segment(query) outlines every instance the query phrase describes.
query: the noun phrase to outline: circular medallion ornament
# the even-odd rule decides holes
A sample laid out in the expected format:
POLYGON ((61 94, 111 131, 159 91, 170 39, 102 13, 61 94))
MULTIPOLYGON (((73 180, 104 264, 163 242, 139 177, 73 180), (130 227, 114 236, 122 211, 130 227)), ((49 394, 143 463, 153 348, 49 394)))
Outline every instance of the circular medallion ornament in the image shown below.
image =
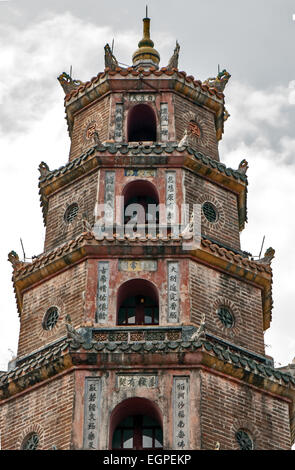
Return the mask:
POLYGON ((211 223, 215 223, 217 221, 218 217, 218 213, 216 208, 211 202, 207 201, 203 203, 202 208, 203 213, 208 221, 211 223))
POLYGON ((210 144, 210 131, 208 125, 208 121, 199 113, 195 113, 190 111, 182 114, 182 121, 185 125, 187 131, 189 144, 193 146, 196 145, 208 148, 210 144))
POLYGON ((39 441, 39 437, 37 433, 31 433, 25 438, 22 446, 22 450, 36 450, 38 447, 39 441))
POLYGON ((254 449, 254 445, 252 440, 248 433, 245 431, 241 429, 237 431, 235 435, 237 443, 238 443, 241 450, 252 450, 254 449))
POLYGON ((102 118, 100 113, 95 113, 97 114, 92 115, 86 120, 84 129, 80 136, 82 148, 86 148, 94 144, 95 140, 94 137, 94 133, 96 132, 100 135, 101 129, 102 131, 103 123, 102 118))
POLYGON ((230 310, 227 306, 220 306, 217 311, 218 316, 223 325, 227 328, 232 328, 234 325, 234 317, 230 310))
POLYGON ((72 222, 77 216, 79 209, 79 207, 77 203, 73 203, 69 205, 64 214, 64 219, 68 224, 72 222))
POLYGON ((43 326, 44 329, 48 331, 53 329, 57 322, 59 317, 59 312, 57 307, 53 306, 48 309, 45 315, 42 326, 43 326))
POLYGON ((93 121, 87 127, 85 131, 85 134, 86 140, 91 140, 93 137, 94 132, 97 130, 96 127, 96 123, 97 122, 93 121))

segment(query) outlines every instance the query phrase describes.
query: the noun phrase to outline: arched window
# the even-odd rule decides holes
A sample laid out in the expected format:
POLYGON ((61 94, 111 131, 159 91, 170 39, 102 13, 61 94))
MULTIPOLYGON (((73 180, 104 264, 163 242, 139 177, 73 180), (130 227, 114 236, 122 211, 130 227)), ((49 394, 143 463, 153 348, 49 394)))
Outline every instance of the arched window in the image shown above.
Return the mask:
POLYGON ((162 429, 158 422, 148 416, 142 415, 134 415, 126 418, 119 423, 114 433, 112 444, 112 449, 135 449, 139 450, 144 449, 158 449, 163 447, 163 434, 162 429))
POLYGON ((155 287, 148 281, 141 279, 135 279, 126 282, 119 287, 118 294, 118 325, 159 325, 159 307, 158 296, 155 287))
POLYGON ((138 142, 149 141, 156 141, 157 136, 156 123, 156 118, 155 114, 153 110, 149 105, 145 104, 138 104, 133 107, 129 112, 128 117, 128 141, 130 142, 134 141, 138 142))
POLYGON ((138 180, 128 183, 123 191, 124 203, 124 225, 132 223, 131 229, 133 229, 137 223, 136 230, 141 226, 145 226, 148 224, 155 225, 159 225, 159 198, 158 193, 155 187, 151 182, 144 180, 138 180))
POLYGON ((163 448, 163 437, 161 413, 156 405, 148 399, 135 397, 127 399, 118 405, 112 412, 110 426, 110 449, 129 449, 140 450, 145 449, 147 450, 163 448))

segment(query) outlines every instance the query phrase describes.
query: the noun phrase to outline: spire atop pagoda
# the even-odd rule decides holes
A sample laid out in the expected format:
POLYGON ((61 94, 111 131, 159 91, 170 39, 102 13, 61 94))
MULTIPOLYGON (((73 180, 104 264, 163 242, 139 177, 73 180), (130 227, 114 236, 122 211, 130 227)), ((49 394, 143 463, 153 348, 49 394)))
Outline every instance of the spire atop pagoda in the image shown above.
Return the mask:
POLYGON ((160 61, 160 54, 154 48, 154 43, 150 37, 150 19, 147 15, 147 8, 146 10, 146 16, 143 20, 143 38, 139 41, 138 48, 134 53, 132 57, 133 65, 135 67, 148 67, 155 66, 157 69, 160 61))

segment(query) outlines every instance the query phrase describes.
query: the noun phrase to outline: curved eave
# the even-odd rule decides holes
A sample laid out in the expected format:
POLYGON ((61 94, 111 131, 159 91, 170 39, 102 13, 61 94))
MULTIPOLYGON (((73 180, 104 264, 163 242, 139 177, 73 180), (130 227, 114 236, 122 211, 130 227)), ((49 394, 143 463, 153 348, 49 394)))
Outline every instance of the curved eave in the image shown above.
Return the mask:
POLYGON ((92 148, 87 152, 60 169, 53 171, 47 176, 39 181, 39 191, 44 221, 45 224, 48 207, 48 199, 51 194, 60 189, 67 184, 88 173, 96 168, 113 167, 139 166, 150 165, 157 167, 180 167, 185 168, 206 179, 221 186, 234 193, 237 197, 239 221, 239 228, 243 231, 247 217, 247 177, 241 174, 237 171, 226 167, 225 165, 190 148, 164 147, 159 146, 157 152, 161 150, 161 154, 154 154, 155 150, 145 148, 144 145, 140 150, 124 145, 110 147, 92 148), (148 162, 145 155, 148 150, 148 162), (122 148, 126 148, 128 150, 123 152, 122 148), (136 155, 133 154, 136 149, 136 155))
POLYGON ((264 270, 258 271, 256 266, 252 268, 251 265, 251 261, 245 260, 243 266, 243 261, 239 263, 235 261, 235 255, 228 256, 231 253, 224 248, 220 248, 209 242, 208 246, 205 250, 203 246, 199 249, 193 251, 192 254, 195 258, 195 259, 208 265, 214 269, 218 268, 219 269, 242 280, 250 282, 253 285, 261 289, 263 312, 263 327, 265 331, 270 327, 273 302, 272 299, 272 274, 270 266, 269 269, 269 273, 264 270), (218 252, 222 253, 221 257, 218 252))
POLYGON ((105 370, 117 370, 119 363, 121 368, 128 369, 131 362, 133 369, 152 368, 164 369, 172 367, 176 369, 200 369, 223 377, 244 384, 288 402, 290 408, 291 422, 294 407, 295 395, 295 386, 286 375, 281 375, 280 380, 266 375, 234 363, 230 360, 226 361, 211 351, 206 350, 206 344, 187 342, 183 345, 178 345, 177 350, 166 350, 169 345, 162 342, 154 343, 154 351, 143 354, 144 344, 137 343, 131 344, 128 352, 123 352, 119 350, 114 350, 114 344, 104 345, 103 351, 97 351, 94 344, 82 345, 77 349, 71 349, 71 341, 63 340, 63 352, 51 355, 50 359, 41 360, 41 364, 29 365, 6 373, 6 381, 0 385, 0 403, 15 397, 20 393, 29 392, 37 385, 62 373, 70 373, 78 367, 81 368, 105 370), (286 384, 283 379, 288 380, 286 384))
POLYGON ((139 92, 138 83, 141 79, 141 91, 173 91, 184 97, 192 100, 200 106, 204 106, 212 111, 215 116, 216 134, 218 141, 222 138, 224 123, 224 95, 194 79, 193 77, 187 77, 184 72, 179 72, 175 69, 171 71, 162 68, 158 73, 155 71, 144 73, 142 71, 122 73, 122 71, 115 72, 107 71, 99 75, 65 97, 65 108, 70 136, 72 131, 74 118, 76 113, 96 100, 101 98, 110 92, 139 92))
POLYGON ((39 257, 33 263, 22 266, 19 270, 14 272, 13 281, 20 314, 22 310, 23 294, 27 289, 51 276, 68 268, 72 265, 89 258, 116 257, 124 255, 132 255, 135 246, 137 256, 171 256, 190 257, 213 268, 221 270, 261 289, 263 305, 263 319, 264 329, 269 328, 271 319, 272 299, 271 287, 272 283, 272 272, 270 266, 257 263, 218 246, 206 239, 202 239, 201 246, 197 249, 189 252, 182 249, 182 239, 175 240, 167 238, 149 240, 149 239, 130 240, 126 239, 119 241, 115 237, 98 240, 93 233, 85 232, 75 239, 54 250, 39 257))

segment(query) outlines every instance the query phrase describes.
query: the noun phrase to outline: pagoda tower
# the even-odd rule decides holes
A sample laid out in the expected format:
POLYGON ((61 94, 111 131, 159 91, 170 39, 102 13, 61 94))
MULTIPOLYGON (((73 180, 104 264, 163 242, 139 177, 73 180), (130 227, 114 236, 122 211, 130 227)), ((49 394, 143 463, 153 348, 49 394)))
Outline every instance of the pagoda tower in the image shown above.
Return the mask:
POLYGON ((246 223, 247 163, 244 159, 237 169, 228 168, 220 162, 218 147, 227 117, 223 92, 231 74, 224 70, 214 77, 202 82, 178 69, 179 47, 178 42, 167 67, 159 68, 160 57, 150 37, 150 18, 143 18, 143 37, 132 57, 133 66, 122 68, 107 43, 105 47, 105 70, 84 84, 63 72, 58 79, 65 92, 65 111, 71 143, 68 163, 53 171, 44 161, 40 165, 39 192, 46 230, 43 252, 29 263, 21 261, 14 251, 8 253, 13 269, 13 282, 20 319, 20 329, 17 357, 0 376, 0 424, 2 449, 168 449, 179 450, 290 449, 294 439, 294 408, 295 376, 292 368, 279 370, 265 353, 264 332, 271 325, 273 248, 268 249, 263 258, 255 260, 240 247, 240 233, 246 223))

